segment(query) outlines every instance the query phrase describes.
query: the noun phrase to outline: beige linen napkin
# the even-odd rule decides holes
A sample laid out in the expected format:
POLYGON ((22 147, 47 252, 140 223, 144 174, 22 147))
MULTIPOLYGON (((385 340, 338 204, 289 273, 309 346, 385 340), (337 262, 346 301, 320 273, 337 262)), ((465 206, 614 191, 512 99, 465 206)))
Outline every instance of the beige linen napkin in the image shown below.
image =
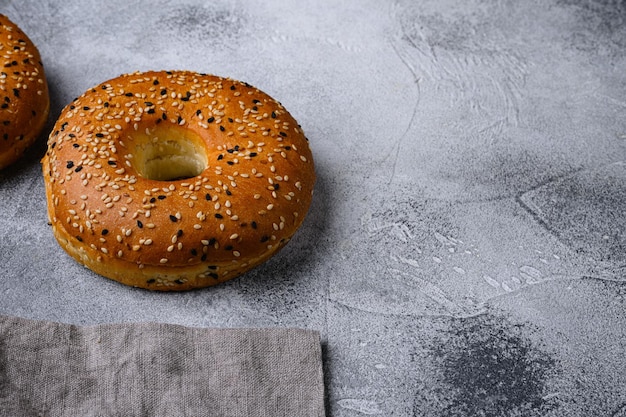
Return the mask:
POLYGON ((324 395, 320 339, 318 331, 281 328, 259 329, 225 329, 193 328, 169 324, 147 323, 80 326, 12 317, 0 316, 0 416, 154 416, 297 417, 301 416, 312 417, 324 416, 324 395))

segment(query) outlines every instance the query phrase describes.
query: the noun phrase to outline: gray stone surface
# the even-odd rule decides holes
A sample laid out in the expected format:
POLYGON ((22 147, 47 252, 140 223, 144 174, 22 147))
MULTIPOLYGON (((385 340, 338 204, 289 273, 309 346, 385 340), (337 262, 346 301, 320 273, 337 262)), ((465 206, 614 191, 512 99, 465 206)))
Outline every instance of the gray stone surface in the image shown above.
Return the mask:
POLYGON ((580 0, 522 1, 324 1, 304 2, 182 1, 2 0, 0 11, 19 24, 40 47, 52 93, 52 123, 64 105, 88 88, 121 73, 149 69, 189 69, 242 79, 280 100, 300 122, 311 142, 319 176, 312 208, 300 232, 278 256, 241 278, 212 289, 178 294, 163 294, 128 288, 95 275, 74 263, 56 244, 46 223, 45 200, 39 162, 45 148, 44 136, 18 165, 0 173, 0 313, 80 324, 153 321, 199 326, 298 326, 323 332, 328 416, 626 416, 626 4, 622 1, 580 0))

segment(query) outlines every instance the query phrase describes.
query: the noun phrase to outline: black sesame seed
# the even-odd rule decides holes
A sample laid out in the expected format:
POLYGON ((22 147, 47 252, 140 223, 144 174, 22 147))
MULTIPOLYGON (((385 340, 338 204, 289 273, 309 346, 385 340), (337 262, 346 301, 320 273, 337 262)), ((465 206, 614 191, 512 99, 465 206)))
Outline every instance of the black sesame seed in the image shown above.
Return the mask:
POLYGON ((215 216, 215 218, 220 219, 224 218, 222 217, 224 216, 219 213, 216 213, 215 216))
POLYGON ((88 106, 84 106, 83 109, 84 111, 88 111, 90 108, 88 106))
POLYGON ((235 90, 236 89, 234 85, 231 85, 230 89, 233 90, 235 90))
POLYGON ((149 108, 151 109, 148 109, 146 113, 149 114, 153 114, 155 113, 155 109, 153 108, 149 108))
POLYGON ((153 82, 153 85, 158 85, 159 83, 159 81, 155 79, 153 82))
POLYGON ((13 91, 14 95, 19 98, 20 97, 20 93, 19 89, 14 88, 13 91))
POLYGON ((95 136, 99 138, 105 137, 104 136, 104 134, 100 133, 96 133, 96 134, 95 136))
POLYGON ((260 241, 263 243, 268 241, 269 240, 269 236, 265 235, 263 236, 262 236, 260 241))
POLYGON ((256 152, 252 152, 248 155, 251 157, 256 157, 257 155, 257 153, 256 152))
POLYGON ((277 116, 275 112, 272 112, 271 115, 271 117, 275 119, 277 116))
POLYGON ((281 136, 286 137, 287 135, 285 132, 281 131, 279 133, 281 136))
POLYGON ((76 239, 80 242, 82 242, 83 241, 82 237, 78 236, 76 236, 76 239))
POLYGON ((225 155, 221 154, 217 157, 217 160, 222 160, 224 156, 225 155))
POLYGON ((201 261, 203 262, 206 261, 207 257, 207 254, 203 254, 201 257, 201 261))
POLYGON ((148 101, 144 102, 144 104, 148 107, 154 106, 153 105, 153 103, 148 101))
POLYGON ((148 285, 149 284, 152 284, 156 282, 156 279, 152 278, 146 281, 148 285))
POLYGON ((139 220, 137 220, 137 225, 139 228, 143 228, 143 223, 139 220))
POLYGON ((177 231, 177 237, 182 237, 183 233, 183 231, 184 230, 180 229, 177 231))
POLYGON ((77 167, 76 167, 74 171, 77 172, 78 172, 82 171, 83 167, 82 165, 77 167))
POLYGON ((155 203, 156 202, 156 198, 152 197, 149 201, 151 202, 149 203, 155 203))
POLYGON ((74 167, 74 162, 72 161, 68 161, 66 167, 68 169, 72 169, 70 168, 74 167))
POLYGON ((212 200, 211 199, 210 193, 209 195, 208 193, 205 195, 205 199, 208 201, 212 200))
POLYGON ((163 88, 160 92, 161 95, 166 95, 167 93, 168 92, 164 89, 163 88))
POLYGON ((167 197, 164 195, 159 195, 157 198, 160 200, 163 200, 167 197))
POLYGON ((196 116, 199 116, 201 114, 201 110, 199 108, 196 112, 196 116))
POLYGON ((176 216, 172 215, 169 215, 169 219, 173 222, 177 222, 178 218, 177 220, 176 216))
POLYGON ((177 279, 174 281, 175 283, 180 285, 184 283, 185 282, 180 279, 177 279))
POLYGON ((221 126, 220 124, 220 131, 224 132, 225 130, 224 126, 221 126))
POLYGON ((230 165, 234 165, 234 162, 232 161, 227 161, 227 164, 230 165))
POLYGON ((193 256, 197 256, 198 253, 196 249, 194 247, 192 250, 191 248, 191 253, 193 256))
POLYGON ((257 229, 257 223, 254 221, 252 221, 251 224, 251 226, 253 229, 257 229))
POLYGON ((233 193, 229 190, 225 190, 226 194, 229 196, 233 195, 231 194, 233 193))
POLYGON ((233 246, 231 245, 227 245, 224 247, 224 251, 225 250, 229 251, 233 249, 233 246))
POLYGON ((213 272, 212 272, 208 274, 211 278, 216 279, 220 278, 219 277, 218 274, 217 274, 213 272))
POLYGON ((81 146, 79 144, 75 143, 71 145, 75 148, 79 148, 81 146))
POLYGON ((211 118, 207 119, 207 122, 210 123, 214 122, 215 118, 214 117, 210 117, 211 118))
POLYGON ((130 92, 123 94, 127 97, 132 97, 133 95, 133 93, 130 92))
POLYGON ((209 241, 209 246, 213 246, 217 241, 215 238, 211 238, 209 241))
POLYGON ((116 161, 109 160, 108 162, 107 160, 108 165, 115 166, 117 165, 116 161))
POLYGON ((103 229, 101 233, 103 234, 101 235, 106 235, 110 232, 109 231, 108 229, 103 229))

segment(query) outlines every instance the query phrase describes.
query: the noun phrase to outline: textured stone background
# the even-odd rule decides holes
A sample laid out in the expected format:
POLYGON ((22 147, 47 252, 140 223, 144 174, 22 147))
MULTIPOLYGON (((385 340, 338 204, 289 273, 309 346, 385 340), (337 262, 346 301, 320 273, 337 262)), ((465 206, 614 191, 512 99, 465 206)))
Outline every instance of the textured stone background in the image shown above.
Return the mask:
POLYGON ((496 1, 490 0, 254 2, 234 1, 67 1, 1 0, 0 11, 20 25, 40 48, 46 68, 53 102, 50 126, 64 105, 90 87, 124 72, 152 69, 191 69, 245 80, 280 100, 302 125, 311 141, 319 176, 313 206, 301 231, 276 258, 241 278, 212 289, 178 294, 161 294, 128 288, 97 276, 74 263, 56 244, 46 223, 45 200, 39 162, 45 148, 44 136, 20 164, 0 173, 0 313, 80 324, 111 322, 158 321, 196 326, 297 326, 322 331, 329 416, 626 416, 626 2, 615 0, 496 1))

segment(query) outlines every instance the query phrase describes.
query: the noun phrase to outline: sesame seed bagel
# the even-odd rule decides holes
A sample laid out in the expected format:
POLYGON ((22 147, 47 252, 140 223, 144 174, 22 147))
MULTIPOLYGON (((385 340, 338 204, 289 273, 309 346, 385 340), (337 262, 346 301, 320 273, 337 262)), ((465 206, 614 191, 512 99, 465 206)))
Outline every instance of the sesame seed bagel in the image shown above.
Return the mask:
POLYGON ((42 160, 49 214, 53 232, 60 245, 75 259, 97 273, 127 285, 162 291, 185 290, 210 286, 236 277, 267 260, 286 244, 302 223, 311 201, 315 178, 313 159, 307 140, 298 124, 280 103, 247 83, 225 78, 185 71, 163 71, 125 74, 90 89, 64 108, 49 137, 47 153, 42 160))
POLYGON ((37 138, 43 129, 48 118, 50 103, 48 88, 39 52, 33 43, 16 24, 11 21, 4 15, 0 14, 0 169, 5 168, 20 158, 24 152, 37 138))

